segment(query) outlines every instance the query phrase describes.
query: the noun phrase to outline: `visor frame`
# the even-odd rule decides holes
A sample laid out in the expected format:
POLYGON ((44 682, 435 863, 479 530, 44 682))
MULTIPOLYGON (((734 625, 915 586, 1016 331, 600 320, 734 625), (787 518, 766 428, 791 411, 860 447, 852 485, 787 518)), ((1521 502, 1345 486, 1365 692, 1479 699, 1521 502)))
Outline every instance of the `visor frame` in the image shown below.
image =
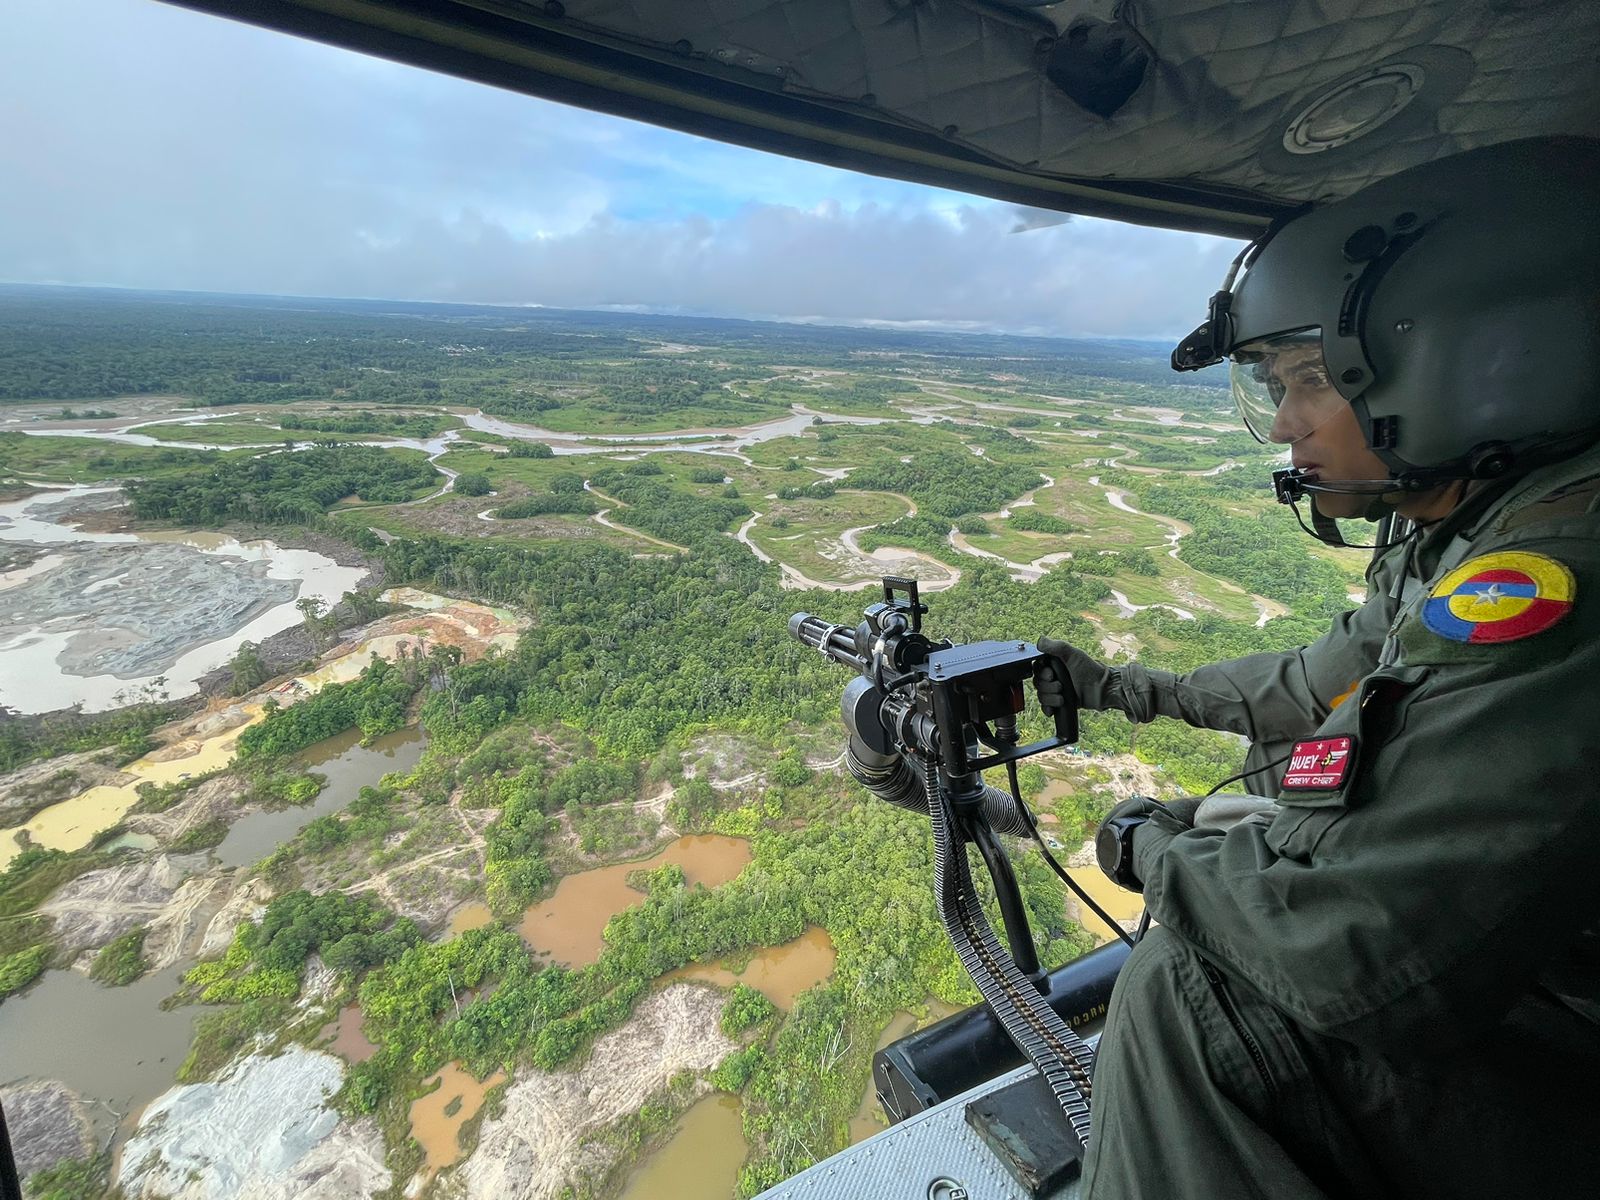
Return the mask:
MULTIPOLYGON (((1317 326, 1308 326, 1237 345, 1229 355, 1230 387, 1237 410, 1246 430, 1262 445, 1289 446, 1315 431, 1352 403, 1333 383, 1322 349, 1324 332, 1317 326), (1292 390, 1271 368, 1280 355, 1309 349, 1316 352, 1315 371, 1322 375, 1321 385, 1311 378, 1301 385, 1300 394, 1305 396, 1307 388, 1327 393, 1306 406, 1295 437, 1275 438, 1271 435, 1278 423, 1279 411, 1292 390)), ((1301 370, 1311 363, 1295 364, 1301 370)))

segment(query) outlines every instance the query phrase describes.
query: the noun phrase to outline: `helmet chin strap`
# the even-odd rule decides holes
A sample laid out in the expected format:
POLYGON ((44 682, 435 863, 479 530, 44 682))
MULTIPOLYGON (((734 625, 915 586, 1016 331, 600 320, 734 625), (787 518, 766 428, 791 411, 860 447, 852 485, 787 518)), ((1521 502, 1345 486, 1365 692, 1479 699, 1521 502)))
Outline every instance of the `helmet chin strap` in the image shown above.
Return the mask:
POLYGON ((1315 494, 1366 496, 1371 500, 1365 515, 1373 520, 1383 516, 1389 507, 1380 500, 1384 495, 1403 490, 1395 480, 1362 480, 1320 481, 1298 468, 1284 468, 1273 472, 1274 491, 1278 502, 1289 506, 1301 528, 1312 537, 1328 545, 1340 548, 1373 549, 1388 549, 1406 539, 1370 544, 1350 543, 1346 541, 1335 519, 1324 514, 1315 503, 1315 494), (1311 525, 1307 524, 1298 507, 1298 500, 1311 498, 1311 525))

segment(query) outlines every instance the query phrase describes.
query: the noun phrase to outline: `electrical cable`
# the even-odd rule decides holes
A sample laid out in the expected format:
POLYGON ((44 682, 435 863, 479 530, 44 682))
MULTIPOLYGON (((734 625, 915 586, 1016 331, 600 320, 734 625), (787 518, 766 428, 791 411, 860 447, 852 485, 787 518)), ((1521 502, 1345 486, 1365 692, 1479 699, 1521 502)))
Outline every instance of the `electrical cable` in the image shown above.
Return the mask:
MULTIPOLYGON (((1148 908, 1142 911, 1136 932, 1132 936, 1075 881, 1053 856, 1043 840, 1033 813, 1021 796, 1015 761, 1013 761, 1006 764, 1008 779, 1012 797, 1028 826, 1030 834, 1048 864, 1079 900, 1088 906, 1120 939, 1131 947, 1137 944, 1148 930, 1151 918, 1148 908)), ((1241 772, 1222 781, 1206 793, 1206 798, 1216 794, 1222 787, 1263 771, 1270 770, 1289 761, 1292 753, 1266 764, 1241 772)))
MULTIPOLYGON (((1307 524, 1300 511, 1298 503, 1292 503, 1288 505, 1302 530, 1319 542, 1344 548, 1357 549, 1388 550, 1403 543, 1419 534, 1420 529, 1414 529, 1397 539, 1385 542, 1377 542, 1370 544, 1352 543, 1344 542, 1342 536, 1336 544, 1307 524)), ((1340 494, 1356 494, 1354 493, 1336 493, 1340 494)))
POLYGON ((1065 870, 1053 856, 1043 840, 1031 810, 1021 796, 1015 761, 1006 764, 1012 797, 1026 821, 1030 834, 1049 865, 1080 901, 1087 905, 1107 926, 1116 932, 1117 936, 1131 947, 1136 942, 1105 909, 1101 907, 1065 870))
MULTIPOLYGON (((1202 799, 1215 795, 1223 786, 1240 781, 1252 775, 1269 770, 1288 762, 1293 755, 1292 751, 1278 759, 1256 768, 1248 769, 1225 779, 1208 791, 1202 799)), ((1130 944, 1135 946, 1147 933, 1151 923, 1151 913, 1147 906, 1141 914, 1137 928, 1130 944)))
POLYGON ((1293 756, 1293 751, 1257 768, 1250 768, 1225 779, 1208 791, 1202 799, 1208 798, 1214 795, 1225 786, 1231 783, 1238 782, 1250 776, 1269 770, 1287 763, 1293 756))

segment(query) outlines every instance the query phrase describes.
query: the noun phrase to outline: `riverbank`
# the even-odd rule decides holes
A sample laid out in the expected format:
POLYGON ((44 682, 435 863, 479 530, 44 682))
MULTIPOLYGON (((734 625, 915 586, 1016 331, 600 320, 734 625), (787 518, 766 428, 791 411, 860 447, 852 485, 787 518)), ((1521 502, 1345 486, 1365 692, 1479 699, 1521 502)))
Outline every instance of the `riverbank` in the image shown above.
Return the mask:
MULTIPOLYGON (((284 707, 313 694, 328 684, 352 680, 379 655, 394 659, 403 652, 435 645, 453 646, 467 661, 513 645, 525 621, 507 612, 410 589, 394 589, 378 597, 392 607, 392 613, 365 626, 321 655, 299 664, 308 669, 290 678, 277 677, 258 689, 229 703, 213 701, 191 715, 156 732, 157 748, 117 769, 115 775, 31 812, 25 822, 0 830, 0 867, 20 853, 19 835, 25 832, 31 844, 69 851, 87 847, 101 832, 116 825, 140 800, 142 786, 167 787, 220 770, 232 763, 236 741, 244 729, 262 719, 268 701, 284 707)), ((37 796, 47 764, 26 766, 23 784, 0 776, 0 795, 37 796)), ((185 798, 189 806, 208 800, 204 794, 185 798)), ((212 813, 207 820, 221 820, 221 813, 212 813)), ((76 775, 66 784, 79 784, 76 775)))
POLYGON ((334 610, 326 623, 338 628, 353 624, 358 614, 336 605, 352 589, 376 590, 384 583, 383 563, 347 542, 320 532, 235 525, 216 531, 173 530, 134 520, 120 490, 87 486, 35 491, 23 499, 0 505, 0 539, 14 566, 0 577, 0 659, 9 684, 0 686, 0 701, 27 717, 58 722, 74 712, 101 712, 135 700, 227 694, 234 682, 226 663, 244 640, 254 641, 267 674, 278 674, 316 657, 317 649, 295 605, 308 598, 334 610))

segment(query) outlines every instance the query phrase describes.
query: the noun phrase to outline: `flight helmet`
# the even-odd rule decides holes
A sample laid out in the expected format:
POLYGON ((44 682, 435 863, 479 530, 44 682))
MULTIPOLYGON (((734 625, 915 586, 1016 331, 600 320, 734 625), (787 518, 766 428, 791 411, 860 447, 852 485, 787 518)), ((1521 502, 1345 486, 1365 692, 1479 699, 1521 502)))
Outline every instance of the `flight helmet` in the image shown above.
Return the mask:
POLYGON ((1392 474, 1386 483, 1325 481, 1322 490, 1377 494, 1424 490, 1449 480, 1495 478, 1568 457, 1600 435, 1600 140, 1545 138, 1503 143, 1414 167, 1369 186, 1349 198, 1290 219, 1247 248, 1211 305, 1210 317, 1173 352, 1174 369, 1191 370, 1229 358, 1234 395, 1248 428, 1260 441, 1290 443, 1347 406, 1354 411, 1369 446, 1392 474))

